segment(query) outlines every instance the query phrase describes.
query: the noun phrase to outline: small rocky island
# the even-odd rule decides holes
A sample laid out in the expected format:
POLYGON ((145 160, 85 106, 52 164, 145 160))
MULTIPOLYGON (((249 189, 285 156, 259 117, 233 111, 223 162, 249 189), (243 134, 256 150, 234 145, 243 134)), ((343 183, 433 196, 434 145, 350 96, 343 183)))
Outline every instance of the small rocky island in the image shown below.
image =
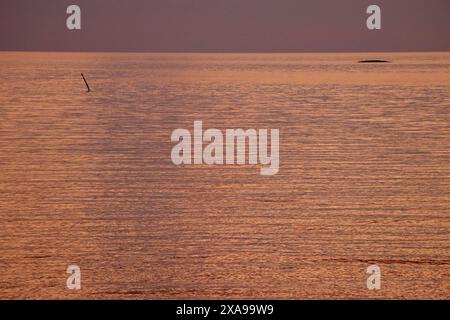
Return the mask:
POLYGON ((375 59, 371 60, 361 60, 357 62, 359 63, 387 63, 391 62, 387 60, 382 60, 375 59))

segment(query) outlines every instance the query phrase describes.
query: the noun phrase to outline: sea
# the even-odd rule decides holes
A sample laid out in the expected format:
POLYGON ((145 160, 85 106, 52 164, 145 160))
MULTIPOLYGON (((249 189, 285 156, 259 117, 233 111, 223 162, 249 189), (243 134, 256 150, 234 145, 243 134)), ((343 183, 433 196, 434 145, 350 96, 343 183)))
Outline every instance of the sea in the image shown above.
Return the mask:
POLYGON ((450 299, 450 52, 312 53, 125 53, 103 52, 0 52, 0 299, 390 299, 450 299), (260 164, 224 165, 175 165, 171 158, 171 132, 180 128, 193 132, 194 121, 202 121, 203 129, 279 129, 279 172, 269 177, 259 174, 260 164), (81 290, 68 289, 68 266, 79 266, 81 290), (369 291, 367 283, 372 265, 379 266, 381 288, 369 291), (389 63, 357 63, 369 59, 384 59, 389 63), (92 90, 88 92, 81 73, 92 90))

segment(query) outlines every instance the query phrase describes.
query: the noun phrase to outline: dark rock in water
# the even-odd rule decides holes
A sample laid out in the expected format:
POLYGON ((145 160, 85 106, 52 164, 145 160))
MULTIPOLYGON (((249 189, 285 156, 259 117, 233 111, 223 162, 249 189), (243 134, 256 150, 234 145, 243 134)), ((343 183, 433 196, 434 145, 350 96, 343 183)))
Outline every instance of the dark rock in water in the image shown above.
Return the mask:
POLYGON ((374 59, 376 60, 362 60, 357 62, 360 63, 387 63, 391 61, 384 60, 380 60, 374 59))

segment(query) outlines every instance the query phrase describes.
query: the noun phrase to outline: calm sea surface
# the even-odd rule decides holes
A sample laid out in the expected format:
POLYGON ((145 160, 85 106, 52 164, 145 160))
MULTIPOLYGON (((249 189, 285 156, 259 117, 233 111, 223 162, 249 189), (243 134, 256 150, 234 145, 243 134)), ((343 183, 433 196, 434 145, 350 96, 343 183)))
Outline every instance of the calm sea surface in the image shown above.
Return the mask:
POLYGON ((0 298, 424 298, 450 298, 450 53, 316 54, 157 54, 115 53, 2 53, 0 53, 0 298), (260 176, 258 166, 174 166, 171 161, 171 132, 179 127, 193 130, 193 120, 203 120, 203 128, 280 128, 280 172, 274 176, 260 176), (366 268, 373 263, 382 267, 382 290, 368 291, 366 268), (81 267, 81 291, 66 290, 67 267, 73 263, 81 267), (390 64, 357 64, 360 59, 392 59, 390 64), (93 92, 87 93, 80 72, 84 72, 93 92))

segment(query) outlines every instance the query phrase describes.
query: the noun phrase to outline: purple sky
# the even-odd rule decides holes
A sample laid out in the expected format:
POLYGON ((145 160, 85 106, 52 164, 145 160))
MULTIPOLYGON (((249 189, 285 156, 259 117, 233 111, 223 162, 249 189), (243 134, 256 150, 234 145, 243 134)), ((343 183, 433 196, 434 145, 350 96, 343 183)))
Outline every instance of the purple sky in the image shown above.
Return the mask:
POLYGON ((0 50, 60 50, 169 51, 379 51, 424 50, 450 50, 450 0, 68 0, 0 0, 0 50), (82 11, 82 31, 70 31, 66 29, 66 7, 71 4, 78 4, 82 11), (371 31, 366 28, 366 7, 371 4, 378 4, 382 10, 382 31, 371 31))

